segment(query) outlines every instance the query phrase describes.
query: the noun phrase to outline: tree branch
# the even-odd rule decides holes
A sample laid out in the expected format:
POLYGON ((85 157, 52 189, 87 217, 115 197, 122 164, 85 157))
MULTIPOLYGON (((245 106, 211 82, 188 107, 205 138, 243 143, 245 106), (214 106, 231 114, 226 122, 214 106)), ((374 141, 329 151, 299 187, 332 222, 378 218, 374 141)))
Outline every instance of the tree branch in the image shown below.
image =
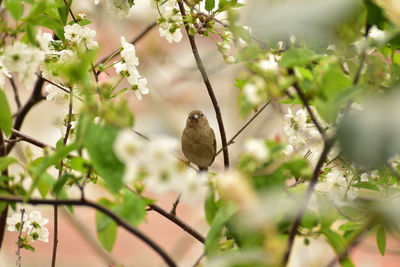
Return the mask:
MULTIPOLYGON (((2 246, 2 242, 3 242, 6 224, 6 219, 8 215, 8 205, 6 205, 2 211, 0 217, 0 249, 2 246)), ((3 133, 0 129, 0 157, 3 157, 7 155, 7 152, 3 135, 3 133)), ((3 175, 8 176, 8 172, 7 168, 0 174, 3 175)))
POLYGON ((21 103, 18 91, 18 89, 13 78, 11 78, 13 77, 9 78, 10 83, 13 90, 15 101, 17 105, 18 111, 21 109, 21 103))
POLYGON ((70 14, 74 22, 77 23, 77 21, 70 7, 66 1, 67 0, 64 0, 64 2, 66 6, 67 7, 70 14))
POLYGON ((314 169, 312 179, 311 179, 308 187, 304 197, 302 201, 299 206, 299 209, 297 213, 290 229, 286 249, 284 254, 282 266, 286 266, 288 262, 293 245, 295 237, 297 233, 297 229, 300 223, 304 213, 306 210, 309 201, 314 190, 314 188, 318 180, 320 173, 320 171, 325 161, 330 150, 335 142, 336 138, 330 138, 325 141, 323 150, 317 163, 314 169))
POLYGON ((204 67, 198 51, 197 46, 195 42, 194 36, 190 35, 189 30, 189 25, 186 19, 186 12, 182 1, 178 1, 179 8, 182 16, 187 34, 197 66, 202 76, 205 85, 212 102, 216 115, 221 137, 221 141, 223 149, 224 161, 224 165, 226 169, 229 168, 229 154, 227 144, 226 135, 225 131, 222 117, 219 106, 212 87, 205 69, 204 67))
MULTIPOLYGON (((237 136, 239 136, 244 129, 249 125, 271 102, 270 100, 269 102, 265 103, 250 119, 249 121, 245 123, 233 137, 228 141, 227 146, 233 144, 237 136)), ((221 153, 223 149, 222 148, 217 151, 216 156, 220 153, 221 153)))
POLYGON ((193 228, 178 217, 170 213, 163 209, 159 206, 155 204, 150 204, 149 206, 151 210, 153 210, 160 214, 171 221, 178 225, 183 230, 191 235, 201 243, 205 243, 205 237, 203 236, 193 228))
MULTIPOLYGON (((45 99, 42 95, 42 89, 44 82, 44 80, 40 77, 37 78, 34 88, 30 97, 23 107, 18 112, 15 119, 14 123, 13 128, 18 131, 20 130, 23 122, 27 114, 34 105, 45 99)), ((9 153, 15 144, 16 143, 12 142, 8 144, 7 149, 7 154, 9 153)), ((10 140, 14 139, 16 135, 12 134, 10 138, 10 140)))
POLYGON ((126 230, 140 239, 154 250, 158 254, 160 255, 168 266, 177 266, 176 264, 164 250, 142 232, 131 225, 112 211, 94 202, 88 200, 76 199, 37 199, 33 198, 25 202, 23 198, 19 197, 12 196, 0 195, 0 201, 10 202, 15 203, 24 203, 34 205, 61 205, 84 206, 93 208, 103 213, 108 216, 113 220, 120 226, 126 229, 126 230))

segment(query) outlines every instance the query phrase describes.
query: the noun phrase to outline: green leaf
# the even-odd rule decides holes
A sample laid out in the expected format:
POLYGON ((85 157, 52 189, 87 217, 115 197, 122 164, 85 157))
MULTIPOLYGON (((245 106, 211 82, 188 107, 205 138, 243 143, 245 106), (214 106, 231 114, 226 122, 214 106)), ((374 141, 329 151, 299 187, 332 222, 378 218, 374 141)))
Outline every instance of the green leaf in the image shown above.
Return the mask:
POLYGON ((208 232, 205 244, 205 253, 208 255, 212 254, 218 251, 221 232, 226 224, 236 212, 236 208, 234 206, 230 205, 225 205, 220 208, 216 214, 211 226, 210 230, 208 232))
MULTIPOLYGON (((100 243, 107 251, 111 252, 115 242, 117 231, 117 224, 110 218, 101 212, 100 211, 96 211, 96 222, 97 236, 100 243)), ((106 207, 106 208, 111 209, 114 207, 114 203, 113 203, 107 199, 103 198, 98 200, 98 204, 99 204, 106 207)))
POLYGON ((121 209, 118 213, 119 214, 126 220, 132 224, 134 226, 138 226, 145 219, 146 211, 146 207, 141 198, 132 192, 126 189, 124 189, 122 195, 123 193, 123 199, 121 209))
POLYGON ((381 225, 378 229, 377 231, 376 238, 377 245, 381 254, 384 256, 386 248, 386 235, 384 227, 381 225))
POLYGON ((324 227, 321 229, 321 233, 327 238, 328 242, 332 247, 335 251, 336 253, 340 253, 345 247, 346 246, 346 242, 344 238, 338 233, 332 230, 328 227, 324 227))
POLYGON ((318 59, 320 56, 315 54, 316 53, 312 50, 304 48, 300 48, 298 49, 291 49, 285 52, 282 56, 280 63, 282 67, 288 68, 296 66, 300 66, 305 65, 313 61, 318 59))
POLYGON ((215 199, 215 192, 214 188, 210 186, 205 201, 204 205, 206 220, 210 226, 215 216, 218 209, 218 207, 217 203, 215 199))
POLYGON ((24 7, 23 2, 20 0, 8 0, 4 2, 4 4, 6 8, 10 13, 13 18, 17 21, 23 15, 24 7))
POLYGON ((382 26, 386 20, 382 9, 370 0, 365 0, 364 3, 366 7, 367 11, 367 21, 368 25, 377 25, 378 27, 382 27, 382 26))
POLYGON ((61 146, 59 149, 58 147, 55 153, 49 156, 42 158, 42 159, 39 164, 35 164, 32 166, 28 168, 32 177, 33 181, 30 189, 27 195, 26 194, 26 199, 30 199, 29 198, 36 187, 38 182, 42 178, 42 174, 51 166, 59 164, 60 160, 64 158, 72 151, 76 148, 76 144, 74 142, 73 144, 66 146, 61 146))
POLYGON ((10 109, 8 103, 6 95, 4 91, 0 89, 0 129, 4 131, 6 135, 10 135, 11 134, 12 124, 12 118, 10 109))
MULTIPOLYGON (((67 8, 66 4, 62 3, 57 9, 59 16, 64 26, 67 24, 67 21, 69 13, 68 6, 67 8)), ((70 6, 72 2, 72 0, 68 0, 66 1, 69 6, 70 6)))
POLYGON ((214 9, 215 5, 215 0, 206 0, 205 3, 205 9, 210 12, 211 11, 214 9))
POLYGON ((66 182, 67 182, 68 178, 73 177, 73 176, 67 173, 63 175, 62 175, 53 186, 53 188, 52 190, 55 195, 59 195, 59 194, 61 191, 66 182))
POLYGON ((18 160, 16 158, 7 156, 5 157, 1 157, 0 160, 0 173, 6 169, 8 168, 8 166, 14 163, 18 162, 18 160))
POLYGON ((87 135, 85 139, 85 146, 87 149, 95 171, 103 178, 113 192, 118 192, 123 185, 122 178, 124 171, 124 165, 116 157, 113 151, 113 144, 115 139, 118 132, 118 128, 110 126, 102 126, 91 124, 88 130, 87 135))
POLYGON ((379 188, 375 185, 369 182, 359 182, 355 184, 350 185, 353 187, 360 188, 371 189, 369 190, 379 191, 379 188))

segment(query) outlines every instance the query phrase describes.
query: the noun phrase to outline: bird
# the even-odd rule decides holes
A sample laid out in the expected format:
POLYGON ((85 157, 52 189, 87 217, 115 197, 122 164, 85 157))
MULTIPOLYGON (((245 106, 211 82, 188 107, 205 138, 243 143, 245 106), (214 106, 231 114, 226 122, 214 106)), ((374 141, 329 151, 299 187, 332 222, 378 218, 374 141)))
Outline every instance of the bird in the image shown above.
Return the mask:
POLYGON ((199 110, 194 110, 189 113, 186 123, 186 126, 183 131, 181 142, 182 151, 187 160, 197 165, 200 171, 208 171, 208 167, 213 163, 216 153, 216 140, 214 130, 210 127, 207 119, 203 112, 199 110))

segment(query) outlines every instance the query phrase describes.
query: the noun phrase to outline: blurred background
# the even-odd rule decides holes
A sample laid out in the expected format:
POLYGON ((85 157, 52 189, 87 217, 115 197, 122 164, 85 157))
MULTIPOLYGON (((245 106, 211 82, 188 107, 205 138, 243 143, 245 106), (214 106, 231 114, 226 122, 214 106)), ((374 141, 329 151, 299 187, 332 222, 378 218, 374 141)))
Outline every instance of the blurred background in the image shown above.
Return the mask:
MULTIPOLYGON (((135 45, 136 54, 140 61, 138 69, 142 76, 147 78, 150 91, 140 102, 132 92, 124 93, 135 116, 135 130, 147 136, 155 134, 166 134, 180 139, 187 115, 191 110, 200 109, 205 113, 217 137, 217 148, 221 147, 220 137, 214 110, 194 60, 190 46, 183 30, 184 39, 179 43, 169 44, 165 39, 160 37, 157 26, 135 45)), ((110 258, 125 266, 163 266, 163 262, 142 242, 122 229, 119 229, 115 245, 111 255, 104 251, 96 240, 95 223, 95 213, 93 209, 77 207, 71 215, 64 208, 60 208, 57 266, 61 267, 74 266, 106 266, 110 258)), ((155 21, 157 14, 147 1, 136 1, 133 14, 130 19, 116 20, 106 11, 105 4, 95 6, 93 0, 75 1, 72 9, 75 13, 84 12, 93 23, 89 27, 97 31, 96 39, 100 46, 98 60, 109 54, 120 46, 120 37, 124 35, 127 40, 131 40, 145 27, 155 21)), ((220 106, 228 139, 246 122, 246 118, 240 119, 237 104, 238 89, 232 84, 244 67, 240 65, 227 65, 213 42, 206 38, 196 38, 199 50, 220 106)), ((314 36, 324 31, 320 21, 334 23, 342 18, 334 12, 345 13, 343 1, 337 1, 336 8, 329 14, 334 18, 318 16, 319 20, 307 19, 309 25, 319 25, 315 30, 299 22, 311 13, 320 12, 319 9, 310 9, 310 5, 300 3, 271 17, 265 14, 275 14, 264 4, 263 6, 269 13, 262 13, 263 9, 259 8, 263 1, 247 1, 247 7, 243 8, 243 20, 252 26, 255 35, 264 38, 263 33, 298 33, 297 29, 308 29, 314 36), (294 15, 299 24, 288 31, 286 26, 278 22, 294 15), (254 16, 245 16, 254 13, 255 9, 259 12, 254 16), (283 14, 279 19, 276 15, 283 14)), ((159 244, 182 266, 192 266, 203 251, 203 245, 159 214, 149 211, 147 219, 139 228, 159 244)), ((63 106, 43 100, 30 111, 20 131, 53 146, 62 135, 56 126, 58 117, 63 113, 63 106)), ((257 137, 273 139, 282 138, 283 115, 287 110, 287 106, 272 103, 236 140, 234 144, 229 147, 231 164, 235 165, 237 156, 242 150, 244 140, 249 137, 257 137)), ((397 240, 389 238, 386 257, 382 257, 377 248, 373 235, 352 251, 351 257, 357 266, 397 266, 400 259, 400 246, 397 240)), ((334 256, 333 250, 322 239, 313 241, 307 247, 301 237, 295 241, 295 247, 290 266, 325 266, 334 256)), ((50 220, 48 226, 50 233, 49 243, 38 242, 34 243, 37 252, 22 251, 22 265, 29 267, 49 266, 51 261, 52 239, 52 207, 41 207, 25 206, 28 212, 37 209, 41 211, 44 217, 50 220)), ((208 229, 204 216, 202 202, 190 205, 182 203, 178 206, 177 215, 204 235, 208 229)), ((6 231, 3 248, 0 252, 0 266, 15 266, 17 233, 6 231)), ((146 196, 154 197, 163 208, 170 210, 176 198, 175 194, 156 196, 147 191, 146 196)), ((27 147, 37 156, 43 155, 41 150, 22 142, 16 145, 12 154, 23 157, 27 152, 27 147)), ((105 195, 105 191, 96 186, 88 185, 86 189, 86 197, 93 200, 105 195)), ((210 170, 218 172, 223 169, 222 152, 216 159, 210 170)), ((5 89, 14 112, 16 109, 10 85, 8 82, 5 89)), ((30 93, 21 86, 20 93, 23 102, 29 97, 30 93)), ((71 198, 81 196, 78 188, 71 188, 69 194, 71 198)), ((15 167, 9 171, 17 174, 19 169, 15 167)), ((278 34, 272 37, 278 39, 286 37, 278 34)), ((103 75, 100 79, 107 80, 109 76, 103 75)), ((321 9, 325 11, 329 9, 329 5, 321 9)), ((113 75, 113 69, 109 69, 109 75, 113 75)))

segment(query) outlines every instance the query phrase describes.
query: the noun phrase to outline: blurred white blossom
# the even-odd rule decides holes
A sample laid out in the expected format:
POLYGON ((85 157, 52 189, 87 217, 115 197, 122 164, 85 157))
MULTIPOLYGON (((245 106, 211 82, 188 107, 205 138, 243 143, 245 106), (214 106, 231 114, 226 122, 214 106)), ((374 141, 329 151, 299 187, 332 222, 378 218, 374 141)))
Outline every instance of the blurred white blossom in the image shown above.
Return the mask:
POLYGON ((160 36, 165 38, 169 43, 176 42, 180 42, 182 38, 182 35, 180 27, 182 26, 181 20, 181 16, 177 7, 177 1, 175 0, 160 1, 152 0, 152 4, 159 12, 160 17, 158 18, 159 24, 159 30, 160 36))
POLYGON ((263 139, 258 139, 252 138, 245 141, 244 146, 245 152, 246 152, 251 155, 256 159, 260 161, 262 161, 266 160, 269 156, 269 151, 263 139))
MULTIPOLYGON (((128 18, 131 14, 134 3, 133 1, 123 0, 107 0, 106 4, 107 8, 108 12, 109 11, 118 19, 128 18)), ((97 5, 99 1, 100 0, 95 0, 95 5, 97 5)))
POLYGON ((3 74, 10 72, 18 75, 18 80, 23 81, 26 88, 31 90, 36 78, 35 73, 39 65, 45 58, 44 54, 39 48, 28 45, 19 41, 15 41, 12 45, 9 45, 4 48, 4 52, 0 60, 3 65, 2 70, 4 67, 3 74))
POLYGON ((376 25, 373 25, 369 30, 368 35, 370 38, 378 41, 382 40, 386 37, 386 33, 378 28, 376 25))
POLYGON ((48 94, 47 93, 46 99, 49 101, 53 101, 59 104, 65 104, 69 102, 69 94, 60 89, 55 86, 51 84, 49 84, 45 86, 45 90, 48 94))
MULTIPOLYGON (((15 231, 19 231, 21 227, 21 221, 22 215, 19 211, 19 213, 14 213, 12 216, 8 217, 7 216, 6 222, 8 226, 7 230, 12 232, 15 231)), ((25 212, 22 220, 24 223, 22 228, 22 232, 25 232, 28 228, 28 216, 25 212)))
POLYGON ((357 197, 358 193, 358 189, 351 186, 352 175, 348 174, 346 178, 345 175, 346 173, 342 170, 334 169, 326 175, 326 180, 328 187, 328 192, 330 197, 334 202, 334 203, 338 205, 342 205, 348 200, 352 201, 357 197))
POLYGON ((278 59, 276 55, 270 54, 268 60, 264 59, 260 60, 258 63, 258 67, 263 71, 267 73, 268 72, 275 72, 279 70, 278 59))
POLYGON ((243 88, 244 94, 244 95, 248 102, 254 105, 260 104, 263 100, 265 96, 265 83, 263 79, 259 77, 256 77, 253 81, 247 82, 243 88))

